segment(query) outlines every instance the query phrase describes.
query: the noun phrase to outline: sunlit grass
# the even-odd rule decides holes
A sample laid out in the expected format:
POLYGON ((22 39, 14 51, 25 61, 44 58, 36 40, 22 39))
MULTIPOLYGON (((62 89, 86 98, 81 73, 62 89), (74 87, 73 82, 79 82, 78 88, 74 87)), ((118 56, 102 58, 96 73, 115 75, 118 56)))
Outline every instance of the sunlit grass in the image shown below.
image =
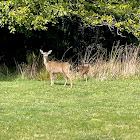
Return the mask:
POLYGON ((73 89, 71 89, 69 84, 65 87, 63 86, 64 80, 60 81, 56 80, 54 86, 50 86, 50 82, 46 81, 39 81, 21 80, 17 80, 5 81, 1 80, 0 83, 0 139, 5 140, 13 139, 16 140, 34 140, 38 139, 45 140, 52 140, 56 139, 61 140, 92 140, 90 139, 103 140, 121 139, 124 140, 138 140, 140 136, 140 80, 127 80, 99 81, 95 81, 91 79, 88 82, 75 80, 73 89))

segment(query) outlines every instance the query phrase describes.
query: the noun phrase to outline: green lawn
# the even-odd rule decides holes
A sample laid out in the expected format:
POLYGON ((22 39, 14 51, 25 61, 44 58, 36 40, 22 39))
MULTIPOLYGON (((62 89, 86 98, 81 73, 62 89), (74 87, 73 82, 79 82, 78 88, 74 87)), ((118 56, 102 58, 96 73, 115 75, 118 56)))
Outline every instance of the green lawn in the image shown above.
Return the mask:
POLYGON ((86 83, 85 81, 74 81, 74 86, 72 90, 69 85, 65 87, 63 85, 64 81, 56 81, 56 85, 50 86, 50 81, 39 81, 17 80, 9 81, 0 81, 0 140, 68 140, 140 140, 140 80, 128 80, 100 81, 90 80, 86 83))

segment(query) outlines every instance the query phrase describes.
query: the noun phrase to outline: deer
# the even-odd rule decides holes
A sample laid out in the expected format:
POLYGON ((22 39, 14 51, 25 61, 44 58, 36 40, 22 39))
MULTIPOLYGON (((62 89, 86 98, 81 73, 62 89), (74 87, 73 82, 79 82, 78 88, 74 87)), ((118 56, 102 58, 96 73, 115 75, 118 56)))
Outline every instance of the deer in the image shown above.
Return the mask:
POLYGON ((43 52, 40 48, 40 52, 43 56, 44 62, 45 67, 46 65, 46 71, 48 71, 50 75, 51 85, 54 85, 54 74, 61 74, 61 72, 64 76, 65 80, 64 86, 66 86, 68 79, 70 80, 71 88, 73 87, 72 80, 72 74, 71 76, 72 66, 67 62, 62 62, 52 61, 48 61, 48 54, 49 56, 52 52, 52 50, 47 51, 49 52, 43 52))
POLYGON ((79 73, 79 77, 81 81, 83 75, 84 76, 85 74, 86 78, 86 83, 87 81, 87 75, 89 71, 89 66, 90 65, 86 66, 79 65, 77 68, 77 72, 79 73))

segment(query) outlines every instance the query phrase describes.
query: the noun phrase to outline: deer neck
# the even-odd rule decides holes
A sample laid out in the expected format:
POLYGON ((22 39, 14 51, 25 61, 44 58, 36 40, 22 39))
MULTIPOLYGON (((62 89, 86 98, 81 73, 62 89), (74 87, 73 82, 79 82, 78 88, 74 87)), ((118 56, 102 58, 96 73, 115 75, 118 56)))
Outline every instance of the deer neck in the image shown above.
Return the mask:
POLYGON ((48 57, 43 57, 44 61, 45 66, 48 62, 48 57))

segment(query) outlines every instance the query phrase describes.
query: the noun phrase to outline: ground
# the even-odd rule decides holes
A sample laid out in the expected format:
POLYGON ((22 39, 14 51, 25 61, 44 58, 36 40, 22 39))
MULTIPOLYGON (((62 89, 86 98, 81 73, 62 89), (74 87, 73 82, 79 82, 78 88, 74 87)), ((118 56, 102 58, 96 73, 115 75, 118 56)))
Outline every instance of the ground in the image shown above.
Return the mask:
POLYGON ((0 83, 0 139, 3 140, 39 140, 52 140, 56 139, 59 140, 114 140, 139 140, 140 136, 140 80, 138 79, 103 81, 98 81, 90 79, 88 82, 76 80, 74 82, 74 86, 71 90, 70 85, 63 87, 64 81, 56 80, 54 86, 50 86, 50 82, 48 81, 22 80, 20 79, 16 79, 12 80, 1 80, 0 83))

